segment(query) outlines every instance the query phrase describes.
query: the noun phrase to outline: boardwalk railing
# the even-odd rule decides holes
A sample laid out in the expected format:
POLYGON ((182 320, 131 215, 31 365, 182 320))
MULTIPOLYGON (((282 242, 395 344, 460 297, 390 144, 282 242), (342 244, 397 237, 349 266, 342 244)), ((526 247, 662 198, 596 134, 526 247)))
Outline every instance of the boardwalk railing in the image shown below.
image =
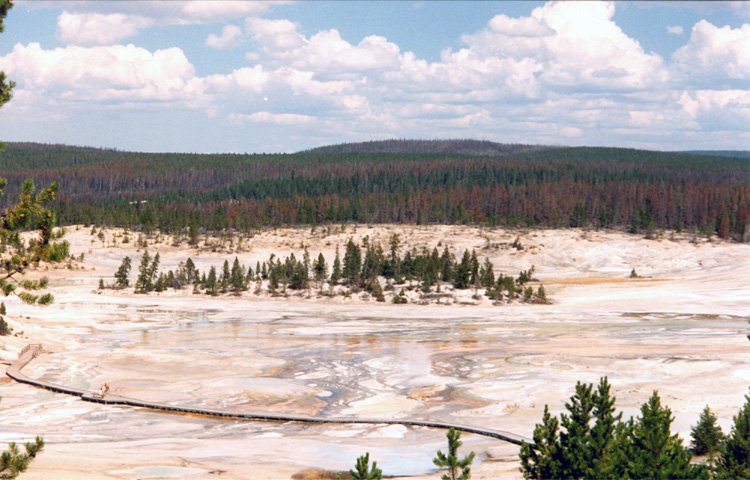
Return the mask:
POLYGON ((102 404, 139 407, 162 411, 232 419, 270 421, 339 424, 392 424, 446 429, 453 428, 459 431, 481 435, 494 438, 519 445, 523 442, 533 443, 532 439, 504 431, 474 426, 424 420, 392 419, 366 419, 344 417, 334 418, 314 417, 302 415, 254 413, 235 413, 217 410, 193 408, 148 402, 128 397, 113 395, 100 395, 84 390, 67 387, 40 380, 32 379, 21 373, 22 369, 37 356, 44 351, 42 345, 32 344, 24 348, 19 355, 19 359, 7 369, 6 374, 18 382, 31 385, 58 393, 77 396, 85 401, 102 404))

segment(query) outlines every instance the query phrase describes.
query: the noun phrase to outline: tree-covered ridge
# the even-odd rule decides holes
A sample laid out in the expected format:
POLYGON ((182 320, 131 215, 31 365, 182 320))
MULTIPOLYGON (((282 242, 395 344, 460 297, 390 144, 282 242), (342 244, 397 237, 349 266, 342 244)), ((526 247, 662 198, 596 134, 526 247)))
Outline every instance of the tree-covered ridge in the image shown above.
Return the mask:
POLYGON ((499 156, 551 149, 556 147, 539 145, 505 144, 483 140, 463 139, 431 140, 390 139, 386 140, 339 144, 314 148, 304 151, 308 153, 397 153, 420 154, 444 154, 490 156, 499 156))
POLYGON ((750 217, 750 165, 747 160, 677 153, 609 148, 559 148, 500 156, 471 156, 454 154, 336 153, 259 154, 249 155, 148 154, 89 149, 11 144, 0 160, 0 169, 13 185, 30 176, 39 184, 59 180, 64 193, 57 206, 62 224, 82 223, 129 227, 158 228, 167 233, 190 228, 221 230, 228 228, 246 230, 271 225, 343 222, 394 223, 480 223, 491 225, 546 227, 628 227, 635 231, 649 231, 658 228, 697 229, 729 238, 744 239, 750 217))

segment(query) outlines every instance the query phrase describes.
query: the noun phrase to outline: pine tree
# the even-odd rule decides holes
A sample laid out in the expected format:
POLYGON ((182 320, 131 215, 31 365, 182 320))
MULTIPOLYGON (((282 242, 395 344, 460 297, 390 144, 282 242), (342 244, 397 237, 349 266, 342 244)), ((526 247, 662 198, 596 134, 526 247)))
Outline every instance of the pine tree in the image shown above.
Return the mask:
POLYGON ((327 266, 325 258, 322 253, 320 253, 317 260, 313 266, 314 278, 317 281, 321 281, 325 279, 327 275, 327 266))
POLYGON ((215 267, 211 266, 210 270, 205 282, 206 293, 214 296, 218 295, 219 291, 219 287, 217 279, 217 275, 215 267))
POLYGON ((665 479, 685 479, 704 478, 708 475, 705 466, 691 465, 691 457, 677 434, 671 434, 670 427, 673 420, 670 409, 662 406, 657 391, 642 405, 640 418, 626 423, 617 436, 617 450, 613 458, 610 476, 622 478, 665 479))
POLYGON ((369 464, 369 451, 364 455, 357 458, 355 470, 350 470, 350 473, 352 480, 380 480, 382 477, 382 470, 377 468, 377 462, 374 462, 370 468, 369 464))
MULTIPOLYGON (((68 255, 68 245, 66 241, 57 244, 50 242, 57 237, 53 233, 56 217, 53 211, 42 206, 53 199, 59 187, 55 182, 35 196, 34 183, 27 179, 22 186, 22 193, 18 204, 10 207, 0 218, 0 252, 10 253, 9 258, 3 262, 5 270, 4 278, 0 279, 0 289, 6 297, 13 292, 26 303, 44 305, 51 303, 54 299, 50 293, 39 296, 31 294, 28 290, 36 290, 46 287, 46 281, 30 281, 18 282, 14 277, 23 275, 27 266, 42 261, 51 262, 60 261, 68 255), (39 229, 39 236, 25 244, 19 235, 19 231, 35 226, 39 229), (15 293, 16 285, 8 280, 13 280, 22 285, 23 291, 15 293)), ((25 451, 23 454, 15 443, 9 443, 9 449, 0 455, 0 478, 14 478, 27 469, 29 464, 44 447, 44 442, 40 437, 36 437, 35 441, 24 444, 25 451)), ((14 82, 6 80, 5 73, 0 71, 0 107, 11 99, 14 82)), ((0 32, 4 31, 4 19, 13 5, 12 0, 0 0, 0 32)), ((0 196, 8 181, 0 177, 0 196)), ((1 305, 3 315, 6 314, 4 301, 1 305)), ((0 141, 0 152, 5 147, 0 141)))
POLYGON ((331 276, 330 281, 331 285, 336 285, 340 280, 342 276, 342 267, 339 252, 337 247, 331 276))
POLYGON ((456 267, 453 273, 454 288, 459 289, 467 289, 470 285, 472 264, 471 260, 471 256, 467 249, 465 250, 461 262, 456 267))
POLYGON ((733 423, 731 431, 722 444, 721 452, 716 465, 716 478, 721 479, 750 478, 750 395, 745 395, 746 402, 737 414, 733 418, 733 423))
POLYGON ((151 262, 151 257, 147 250, 146 250, 142 256, 139 268, 139 273, 135 283, 135 293, 145 293, 151 290, 150 270, 151 262))
POLYGON ((123 260, 117 271, 114 276, 116 280, 116 286, 120 288, 124 288, 129 286, 129 281, 128 277, 130 272, 131 266, 131 260, 129 256, 126 256, 123 260))
POLYGON ((556 417, 550 415, 547 404, 545 406, 541 424, 536 425, 533 432, 533 444, 522 442, 519 454, 521 462, 521 470, 525 479, 531 479, 535 480, 565 478, 560 474, 563 464, 563 457, 559 437, 559 423, 556 417))
POLYGON ((520 453, 522 468, 525 478, 584 478, 593 479, 604 478, 613 443, 613 434, 622 414, 614 415, 615 398, 610 396, 610 386, 605 376, 594 391, 593 384, 577 383, 575 393, 565 405, 568 414, 562 414, 559 422, 550 415, 546 406, 542 424, 536 426, 534 433, 534 445, 524 444, 520 453), (558 425, 564 429, 558 432, 558 425))
POLYGON ((222 293, 226 292, 230 283, 231 277, 231 273, 229 265, 228 260, 225 259, 222 268, 222 273, 219 282, 220 286, 220 290, 222 293))
POLYGON ((493 264, 490 262, 489 258, 485 258, 485 261, 480 269, 479 277, 481 286, 488 288, 493 287, 495 279, 494 272, 493 264))
POLYGON ((691 449, 694 455, 704 455, 711 454, 718 451, 724 438, 721 428, 717 423, 717 418, 707 405, 701 413, 697 424, 691 428, 691 449))
POLYGON ((42 438, 36 437, 34 442, 28 442, 24 444, 24 450, 23 454, 17 444, 12 442, 8 444, 9 449, 0 455, 0 478, 7 479, 11 479, 15 478, 21 473, 25 471, 32 460, 35 459, 44 446, 44 442, 42 438))
POLYGON ((7 322, 4 317, 0 316, 0 336, 6 336, 13 332, 12 331, 12 330, 7 322))
POLYGON ((351 285, 358 285, 360 282, 360 276, 362 264, 361 248, 350 238, 347 245, 343 261, 342 277, 351 285))
POLYGON ((4 302, 0 302, 0 315, 5 315, 7 314, 7 310, 5 305, 4 302))
POLYGON ((247 289, 245 279, 245 275, 237 257, 235 257, 231 270, 230 275, 230 283, 232 287, 233 292, 238 293, 247 289))
POLYGON ((447 469, 447 473, 443 474, 442 480, 470 480, 470 466, 474 459, 475 453, 471 452, 461 460, 458 459, 458 448, 463 444, 460 440, 461 433, 451 427, 447 433, 448 443, 448 454, 443 454, 439 449, 433 462, 436 466, 447 469))

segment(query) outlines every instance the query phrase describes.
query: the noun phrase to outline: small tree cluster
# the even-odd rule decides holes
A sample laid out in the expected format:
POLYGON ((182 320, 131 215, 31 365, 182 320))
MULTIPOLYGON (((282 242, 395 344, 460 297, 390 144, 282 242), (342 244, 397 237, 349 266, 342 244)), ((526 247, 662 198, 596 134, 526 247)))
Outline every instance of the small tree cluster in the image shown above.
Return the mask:
MULTIPOLYGON (((448 439, 448 453, 446 454, 439 450, 433 460, 434 465, 446 471, 441 478, 443 480, 470 480, 471 476, 470 467, 475 457, 475 453, 471 452, 463 458, 459 460, 458 449, 462 444, 460 440, 461 432, 457 431, 451 427, 446 435, 448 439)), ((357 458, 355 469, 349 471, 350 475, 353 480, 380 480, 382 477, 382 470, 377 467, 377 462, 369 463, 370 459, 369 452, 357 458)))
MULTIPOLYGON (((321 252, 313 262, 306 247, 300 259, 293 253, 283 259, 272 253, 267 261, 256 264, 255 268, 242 265, 236 256, 231 266, 226 259, 220 271, 212 266, 208 272, 199 272, 190 258, 179 264, 177 270, 159 274, 159 253, 152 258, 146 250, 143 254, 135 287, 135 293, 160 292, 169 288, 180 289, 188 285, 194 285, 194 291, 215 295, 230 292, 238 294, 248 290, 250 282, 268 280, 268 287, 271 292, 309 289, 312 282, 322 283, 327 280, 330 285, 343 285, 355 293, 361 289, 372 294, 377 301, 386 301, 381 279, 387 282, 386 288, 394 291, 393 284, 406 284, 409 289, 419 286, 426 293, 440 286, 439 282, 450 282, 457 289, 486 287, 485 295, 494 300, 517 299, 533 303, 547 303, 545 288, 540 285, 536 292, 526 284, 532 280, 534 267, 519 273, 518 277, 500 274, 495 278, 493 265, 487 258, 480 267, 475 251, 464 251, 461 261, 457 262, 446 247, 440 255, 436 248, 430 251, 424 248, 420 254, 415 248, 401 256, 398 235, 393 235, 390 252, 386 255, 379 246, 366 243, 364 254, 361 246, 349 239, 342 262, 338 248, 329 277, 327 261, 321 252)), ((126 256, 115 275, 117 289, 129 286, 130 258, 126 256)), ((401 287, 399 294, 394 295, 392 303, 407 303, 401 287)))
POLYGON ((691 464, 691 456, 677 435, 669 432, 673 419, 670 409, 662 406, 656 391, 641 408, 641 414, 638 418, 621 421, 621 413, 615 414, 615 398, 610 396, 610 387, 606 378, 602 378, 596 391, 591 384, 577 383, 575 393, 565 407, 569 414, 562 414, 559 420, 550 414, 546 405, 542 422, 535 427, 533 435, 534 444, 523 443, 520 451, 521 469, 526 479, 598 479, 602 478, 623 479, 641 478, 672 479, 706 478, 708 470, 705 466, 691 464))

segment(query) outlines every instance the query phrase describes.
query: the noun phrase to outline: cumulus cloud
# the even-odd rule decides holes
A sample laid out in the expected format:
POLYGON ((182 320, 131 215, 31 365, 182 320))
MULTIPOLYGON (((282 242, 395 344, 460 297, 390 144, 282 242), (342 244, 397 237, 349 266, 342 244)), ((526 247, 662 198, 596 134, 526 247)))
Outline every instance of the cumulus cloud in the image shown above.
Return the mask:
POLYGON ((669 76, 659 55, 645 53, 637 41, 627 36, 612 20, 615 7, 613 2, 551 2, 533 10, 530 16, 516 19, 501 15, 494 17, 483 30, 475 34, 463 36, 463 40, 468 46, 461 56, 469 61, 476 59, 480 60, 510 58, 531 62, 539 66, 536 78, 551 88, 643 89, 653 84, 666 81, 669 76))
POLYGON ((222 50, 230 49, 239 45, 242 34, 242 30, 240 27, 233 25, 228 25, 223 27, 221 35, 210 34, 207 38, 205 44, 210 47, 222 50))
POLYGON ((145 101, 168 102, 178 101, 186 105, 197 103, 204 88, 201 81, 195 77, 194 68, 180 48, 170 48, 153 52, 131 45, 102 46, 86 48, 75 46, 45 50, 36 42, 26 46, 17 44, 11 53, 0 59, 0 67, 16 80, 20 89, 33 91, 38 99, 54 99, 65 102, 141 102, 145 101))
MULTIPOLYGON (((750 26, 719 28, 705 21, 695 25, 685 46, 674 54, 668 66, 659 55, 647 52, 614 23, 614 2, 550 2, 522 17, 494 16, 478 31, 462 36, 459 48, 443 50, 438 61, 429 62, 382 36, 370 35, 352 40, 333 29, 307 34, 298 22, 261 17, 268 4, 232 2, 96 2, 96 13, 88 2, 59 16, 58 27, 60 38, 76 46, 44 51, 38 44, 19 46, 0 60, 0 66, 18 81, 17 99, 44 98, 62 102, 129 105, 154 101, 190 108, 199 107, 232 125, 259 124, 282 125, 320 139, 342 131, 357 138, 399 136, 479 136, 493 140, 558 143, 559 138, 599 144, 605 131, 609 142, 639 134, 654 137, 716 121, 748 121, 747 83, 750 78, 750 26), (248 46, 245 58, 250 64, 200 78, 179 47, 151 52, 140 47, 108 45, 135 34, 143 27, 233 21, 205 39, 205 46, 220 49, 248 46)), ((669 27, 669 34, 682 35, 681 27, 669 27)))
MULTIPOLYGON (((270 5, 266 2, 215 0, 209 2, 201 1, 153 1, 73 2, 67 4, 68 9, 59 16, 57 22, 57 35, 62 41, 77 45, 110 45, 137 34, 140 30, 155 26, 209 24, 264 13, 270 5)), ((239 35, 236 30, 225 27, 220 37, 211 34, 206 44, 216 48, 230 48, 239 35)))
POLYGON ((697 118, 699 115, 704 114, 717 110, 721 110, 732 113, 743 118, 744 122, 738 125, 741 129, 746 130, 746 122, 750 122, 750 90, 725 90, 721 91, 713 90, 699 90, 690 93, 684 92, 680 98, 679 102, 685 112, 692 118, 697 118))
POLYGON ((750 81, 750 24, 745 24, 741 27, 734 29, 727 26, 719 28, 704 20, 700 20, 692 29, 690 40, 687 44, 675 52, 673 57, 679 70, 692 78, 699 78, 714 84, 718 82, 731 86, 747 86, 750 81))
POLYGON ((271 20, 259 18, 248 18, 246 22, 246 29, 253 39, 256 49, 248 54, 248 59, 273 65, 284 65, 303 70, 310 70, 329 75, 337 73, 355 73, 372 70, 385 70, 397 68, 399 64, 399 47, 380 36, 367 36, 356 46, 342 39, 339 32, 334 29, 322 31, 308 38, 301 33, 299 25, 288 20, 271 20))
POLYGON ((75 14, 64 11, 57 19, 58 36, 64 42, 79 45, 104 45, 113 44, 136 34, 140 29, 148 27, 155 23, 152 19, 134 15, 130 16, 118 13, 105 15, 94 13, 75 14))

